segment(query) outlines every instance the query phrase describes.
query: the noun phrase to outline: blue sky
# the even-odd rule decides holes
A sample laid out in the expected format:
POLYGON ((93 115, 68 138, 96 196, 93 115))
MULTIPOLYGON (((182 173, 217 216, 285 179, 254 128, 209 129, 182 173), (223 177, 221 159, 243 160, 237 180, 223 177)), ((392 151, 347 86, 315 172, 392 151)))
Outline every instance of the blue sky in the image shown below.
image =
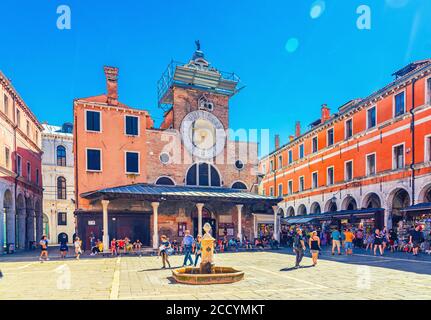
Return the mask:
POLYGON ((141 0, 101 1, 64 0, 60 1, 19 1, 3 0, 0 6, 2 37, 0 55, 0 68, 9 78, 39 119, 54 124, 72 120, 73 99, 105 93, 103 65, 114 65, 120 68, 120 100, 128 105, 149 110, 158 125, 162 120, 162 111, 157 108, 156 83, 171 59, 188 61, 194 50, 194 40, 200 39, 206 58, 220 70, 235 71, 247 87, 231 100, 230 124, 232 128, 270 128, 272 136, 278 132, 283 144, 294 131, 294 122, 300 119, 303 129, 320 116, 320 105, 326 102, 334 113, 341 104, 353 98, 364 97, 392 80, 391 73, 411 61, 431 57, 431 0, 324 0, 325 10, 318 18, 311 19, 310 12, 315 0, 282 0, 152 1, 141 0), (72 12, 72 30, 59 30, 56 26, 58 5, 69 5, 72 12), (371 8, 371 30, 360 30, 356 27, 357 7, 364 4, 371 8), (286 50, 286 41, 296 38, 299 46, 293 53, 286 50))

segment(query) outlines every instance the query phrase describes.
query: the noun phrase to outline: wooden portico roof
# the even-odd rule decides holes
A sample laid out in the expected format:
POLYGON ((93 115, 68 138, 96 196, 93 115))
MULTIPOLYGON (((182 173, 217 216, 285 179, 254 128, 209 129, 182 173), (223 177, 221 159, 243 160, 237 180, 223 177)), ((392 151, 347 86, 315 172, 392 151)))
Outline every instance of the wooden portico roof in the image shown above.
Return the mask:
POLYGON ((178 186, 158 185, 141 183, 136 184, 102 189, 81 194, 80 196, 87 199, 105 199, 109 200, 120 199, 129 199, 153 201, 172 200, 206 201, 234 202, 237 204, 257 204, 259 203, 271 206, 277 205, 283 198, 270 197, 240 190, 222 187, 183 186, 178 186))

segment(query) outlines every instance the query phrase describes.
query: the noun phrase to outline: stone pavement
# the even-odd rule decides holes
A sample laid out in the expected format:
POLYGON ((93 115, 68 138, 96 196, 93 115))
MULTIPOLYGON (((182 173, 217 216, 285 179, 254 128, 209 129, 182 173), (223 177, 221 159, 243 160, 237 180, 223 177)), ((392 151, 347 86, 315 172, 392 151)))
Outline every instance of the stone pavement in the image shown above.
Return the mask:
MULTIPOLYGON (((310 267, 311 259, 305 256, 302 269, 291 270, 294 263, 294 258, 289 249, 269 252, 245 252, 217 254, 215 258, 215 264, 229 266, 245 271, 245 279, 239 283, 205 286, 195 286, 176 284, 171 277, 171 270, 160 270, 161 259, 153 256, 140 257, 128 256, 109 258, 99 258, 87 257, 78 261, 72 258, 61 261, 57 259, 42 263, 33 256, 0 257, 0 267, 4 276, 0 281, 0 299, 123 299, 127 300, 140 299, 272 299, 280 300, 293 299, 431 299, 431 270, 431 263, 430 259, 412 260, 396 256, 376 257, 361 253, 352 257, 340 256, 332 256, 325 251, 317 267, 310 267)), ((183 256, 171 256, 172 266, 179 266, 182 262, 183 256)))

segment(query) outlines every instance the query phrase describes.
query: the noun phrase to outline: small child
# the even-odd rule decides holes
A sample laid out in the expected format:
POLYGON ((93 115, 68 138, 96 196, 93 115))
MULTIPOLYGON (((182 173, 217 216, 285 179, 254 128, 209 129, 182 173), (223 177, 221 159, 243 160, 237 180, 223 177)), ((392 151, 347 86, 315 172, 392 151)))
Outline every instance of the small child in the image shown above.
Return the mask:
POLYGON ((114 255, 118 255, 117 248, 117 242, 115 238, 111 240, 111 254, 114 255))

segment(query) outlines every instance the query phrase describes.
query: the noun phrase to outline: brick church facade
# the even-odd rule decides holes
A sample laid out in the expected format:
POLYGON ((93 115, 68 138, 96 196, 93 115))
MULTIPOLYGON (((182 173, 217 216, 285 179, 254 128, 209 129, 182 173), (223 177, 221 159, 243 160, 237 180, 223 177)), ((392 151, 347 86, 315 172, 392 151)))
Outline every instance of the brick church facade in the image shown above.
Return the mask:
POLYGON ((257 144, 244 141, 232 141, 228 140, 230 98, 236 93, 239 80, 236 75, 222 73, 209 64, 202 51, 197 50, 187 64, 170 64, 158 84, 159 104, 164 110, 164 118, 159 128, 155 127, 152 119, 147 111, 130 107, 118 101, 118 68, 105 67, 107 94, 86 98, 74 99, 74 139, 76 212, 78 233, 86 245, 91 234, 104 241, 106 247, 110 239, 127 237, 134 241, 139 239, 147 246, 158 247, 159 237, 163 234, 174 240, 181 241, 185 230, 190 230, 194 235, 201 234, 203 223, 211 223, 214 237, 238 237, 241 241, 245 237, 252 239, 258 236, 258 221, 277 223, 273 208, 281 199, 257 194, 258 177, 257 172, 257 144))

